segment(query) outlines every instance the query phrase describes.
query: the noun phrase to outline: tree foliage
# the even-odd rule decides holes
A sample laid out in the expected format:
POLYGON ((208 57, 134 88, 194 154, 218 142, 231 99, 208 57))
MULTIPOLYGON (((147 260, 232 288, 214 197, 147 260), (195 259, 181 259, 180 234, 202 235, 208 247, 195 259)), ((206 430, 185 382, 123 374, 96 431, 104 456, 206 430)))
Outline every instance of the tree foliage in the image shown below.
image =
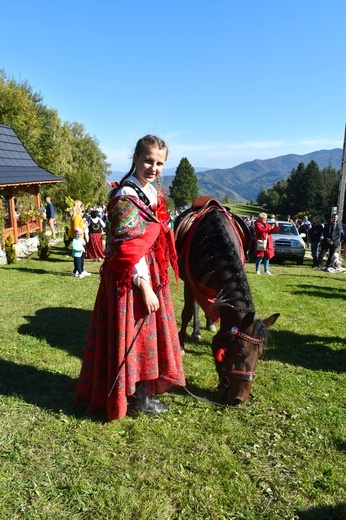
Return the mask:
POLYGON ((302 162, 291 173, 287 180, 282 180, 274 184, 272 188, 266 190, 262 188, 259 193, 257 200, 260 205, 266 207, 268 212, 284 216, 289 214, 292 216, 301 215, 306 212, 309 216, 318 215, 324 218, 329 218, 331 207, 337 205, 337 201, 340 178, 340 172, 329 166, 321 171, 315 161, 311 161, 306 167, 302 162))
POLYGON ((194 169, 190 163, 187 158, 183 157, 181 160, 176 170, 175 176, 170 187, 170 197, 174 200, 175 207, 179 207, 184 206, 189 204, 197 197, 198 193, 198 182, 197 177, 194 169))
POLYGON ((70 196, 75 199, 98 204, 105 203, 107 196, 106 178, 110 171, 110 166, 100 148, 97 139, 89 135, 82 124, 61 121, 56 110, 46 106, 41 95, 33 91, 32 87, 26 82, 18 82, 6 75, 4 71, 0 69, 0 123, 11 126, 38 165, 56 175, 63 177, 65 181, 53 186, 43 186, 42 191, 42 196, 50 194, 58 210, 65 211, 65 197, 70 196))

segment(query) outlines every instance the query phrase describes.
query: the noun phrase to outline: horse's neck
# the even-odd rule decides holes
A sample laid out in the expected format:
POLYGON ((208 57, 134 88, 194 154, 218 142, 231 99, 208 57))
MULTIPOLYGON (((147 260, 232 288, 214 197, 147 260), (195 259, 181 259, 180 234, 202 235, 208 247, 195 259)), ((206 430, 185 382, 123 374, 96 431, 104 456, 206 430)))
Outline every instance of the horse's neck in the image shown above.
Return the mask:
POLYGON ((228 303, 219 307, 220 323, 220 329, 224 331, 229 329, 233 326, 237 326, 239 327, 246 313, 250 311, 255 312, 251 296, 250 289, 246 286, 245 292, 238 289, 230 290, 230 288, 226 289, 224 301, 228 303))
POLYGON ((234 326, 239 326, 241 322, 244 315, 244 314, 238 312, 233 309, 225 307, 221 307, 219 311, 220 319, 220 332, 225 332, 229 330, 234 326))

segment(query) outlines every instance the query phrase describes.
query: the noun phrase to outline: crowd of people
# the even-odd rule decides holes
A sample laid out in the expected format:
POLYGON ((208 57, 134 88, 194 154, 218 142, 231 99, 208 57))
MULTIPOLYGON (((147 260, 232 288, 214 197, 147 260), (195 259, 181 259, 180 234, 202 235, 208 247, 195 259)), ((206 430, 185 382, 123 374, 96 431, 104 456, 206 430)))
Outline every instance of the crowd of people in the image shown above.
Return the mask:
POLYGON ((344 237, 343 231, 338 222, 338 213, 332 213, 329 222, 322 223, 321 218, 317 216, 313 218, 312 222, 309 221, 308 216, 304 216, 302 220, 293 221, 298 229, 299 234, 303 237, 306 247, 311 247, 312 261, 312 267, 316 269, 327 269, 335 267, 335 258, 338 257, 338 262, 340 262, 339 252, 338 254, 337 251, 339 249, 344 237), (323 267, 324 258, 328 254, 325 267, 323 267))
MULTIPOLYGON (((312 263, 312 267, 316 269, 323 269, 335 272, 345 272, 341 265, 341 258, 338 251, 344 239, 343 229, 339 225, 337 213, 333 213, 329 222, 322 223, 321 218, 316 215, 311 222, 306 214, 302 219, 293 219, 288 214, 285 220, 293 223, 302 237, 307 248, 311 247, 312 263), (326 255, 328 255, 325 265, 323 264, 326 255)), ((272 242, 271 234, 279 230, 278 222, 274 214, 269 217, 266 213, 260 213, 257 218, 252 217, 244 219, 251 230, 254 238, 252 252, 255 258, 256 268, 256 274, 260 274, 260 267, 263 260, 264 274, 270 275, 269 266, 269 261, 274 255, 273 240, 272 242), (263 242, 265 246, 263 249, 263 242)))

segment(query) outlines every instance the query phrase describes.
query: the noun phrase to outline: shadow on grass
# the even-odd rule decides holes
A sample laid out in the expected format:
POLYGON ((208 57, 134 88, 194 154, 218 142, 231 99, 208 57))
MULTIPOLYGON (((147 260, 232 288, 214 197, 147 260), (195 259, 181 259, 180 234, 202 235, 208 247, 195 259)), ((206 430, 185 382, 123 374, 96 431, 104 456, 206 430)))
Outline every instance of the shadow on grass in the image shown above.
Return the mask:
MULTIPOLYGON (((334 438, 334 444, 336 448, 340 451, 344 453, 346 453, 346 440, 342 438, 334 438)), ((346 516, 345 517, 346 519, 346 516)))
POLYGON ((192 342, 188 339, 184 346, 184 349, 186 353, 191 354, 198 356, 204 356, 210 354, 212 354, 211 347, 211 341, 208 342, 207 340, 202 340, 198 343, 194 343, 192 342))
MULTIPOLYGON (((51 275, 53 274, 59 276, 70 276, 73 269, 73 262, 71 262, 71 269, 68 273, 64 273, 60 271, 55 271, 52 264, 52 270, 47 269, 43 269, 40 267, 35 267, 36 263, 31 261, 24 264, 20 264, 15 267, 11 266, 11 271, 15 270, 24 273, 32 274, 47 275, 51 275)), ((59 263, 63 262, 63 260, 53 259, 51 264, 59 263)))
POLYGON ((38 369, 32 366, 25 365, 21 365, 5 360, 0 360, 0 394, 10 396, 18 396, 22 398, 27 402, 43 408, 49 409, 57 413, 61 411, 69 415, 74 415, 73 399, 76 380, 66 375, 38 369))
POLYGON ((0 394, 6 396, 12 396, 19 397, 28 403, 53 412, 90 420, 90 421, 100 423, 105 423, 106 419, 105 414, 100 412, 91 416, 85 414, 87 406, 82 405, 74 406, 74 393, 77 380, 66 375, 38 369, 32 366, 25 365, 21 365, 5 360, 0 360, 0 394))
MULTIPOLYGON (((336 300, 334 299, 342 299, 346 300, 346 284, 343 286, 339 286, 338 288, 318 285, 314 286, 310 284, 301 284, 294 290, 292 290, 292 294, 298 295, 302 294, 320 298, 336 300)), ((343 276, 344 281, 346 282, 346 277, 346 272, 343 276)), ((336 279, 342 279, 339 274, 336 279)), ((328 274, 335 278, 336 275, 328 274)))
POLYGON ((342 502, 334 506, 329 505, 325 505, 315 506, 305 510, 296 512, 296 518, 299 520, 344 520, 346 517, 346 502, 342 502))
POLYGON ((346 349, 334 350, 331 345, 335 343, 343 344, 344 340, 340 337, 326 337, 309 334, 299 334, 289 331, 271 331, 270 338, 265 353, 264 360, 276 360, 296 366, 300 366, 312 370, 321 370, 339 373, 345 372, 346 362, 346 349))
POLYGON ((58 308, 47 308, 39 309, 34 316, 25 316, 29 323, 21 325, 18 330, 19 334, 33 336, 39 339, 46 340, 51 347, 62 349, 79 358, 83 355, 89 324, 91 320, 92 311, 74 308, 56 307, 58 308))

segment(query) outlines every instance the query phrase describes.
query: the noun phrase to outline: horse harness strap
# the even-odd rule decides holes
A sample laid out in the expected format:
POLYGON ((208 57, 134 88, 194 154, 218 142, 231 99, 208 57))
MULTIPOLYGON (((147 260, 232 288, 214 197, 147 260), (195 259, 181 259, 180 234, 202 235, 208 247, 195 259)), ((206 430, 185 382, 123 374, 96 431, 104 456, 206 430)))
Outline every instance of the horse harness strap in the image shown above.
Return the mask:
POLYGON ((230 333, 234 336, 238 336, 246 341, 255 345, 257 345, 261 344, 264 340, 263 338, 256 338, 245 333, 240 331, 237 326, 233 326, 230 331, 230 333))
POLYGON ((194 222, 199 219, 208 211, 210 207, 216 207, 220 209, 225 212, 225 210, 221 204, 215 199, 213 199, 207 196, 200 196, 195 199, 192 204, 191 209, 187 214, 181 221, 175 231, 175 235, 176 249, 179 257, 181 257, 182 253, 185 240, 194 222))
MULTIPOLYGON (((248 382, 254 381, 255 375, 255 371, 246 371, 234 369, 229 369, 223 368, 224 373, 222 377, 222 384, 227 387, 230 386, 230 382, 229 377, 225 374, 233 375, 248 382)), ((236 336, 251 344, 259 346, 264 340, 264 338, 257 338, 249 335, 239 330, 237 326, 233 326, 229 331, 224 334, 232 335, 232 340, 235 340, 236 336)), ((220 349, 219 351, 222 356, 224 351, 225 353, 225 349, 220 349)))
POLYGON ((241 406, 237 405, 236 407, 231 406, 231 405, 219 403, 215 401, 210 400, 206 398, 198 396, 193 393, 185 386, 183 388, 188 395, 201 402, 217 407, 236 411, 246 411, 254 406, 254 399, 253 394, 250 393, 249 396, 252 400, 251 404, 246 406, 241 406))
POLYGON ((190 212, 182 219, 175 231, 175 239, 178 256, 181 258, 184 253, 184 245, 186 245, 186 238, 194 222, 199 219, 213 207, 226 214, 232 223, 234 229, 237 233, 243 248, 244 253, 246 257, 252 241, 251 233, 248 227, 240 217, 230 211, 229 208, 223 206, 219 201, 208 196, 200 196, 193 201, 190 212))

